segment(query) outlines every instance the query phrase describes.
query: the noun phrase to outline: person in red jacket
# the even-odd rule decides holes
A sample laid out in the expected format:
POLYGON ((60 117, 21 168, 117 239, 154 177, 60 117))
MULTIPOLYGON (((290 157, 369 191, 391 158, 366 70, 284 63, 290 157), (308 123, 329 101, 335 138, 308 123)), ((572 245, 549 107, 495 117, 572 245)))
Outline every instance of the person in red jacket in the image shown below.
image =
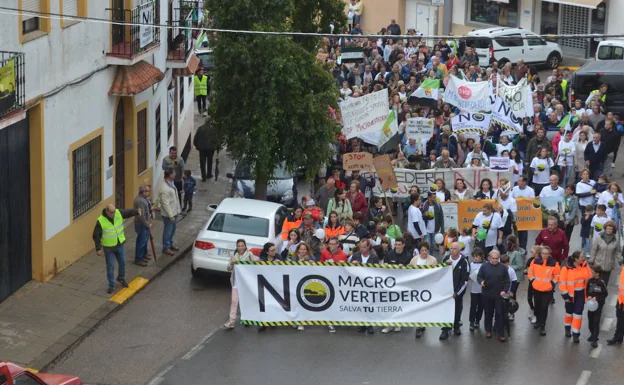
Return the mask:
POLYGON ((360 212, 363 218, 366 218, 367 213, 368 209, 368 204, 365 196, 360 190, 360 186, 359 181, 355 180, 350 183, 350 189, 346 196, 350 201, 353 213, 360 212))
POLYGON ((535 245, 548 246, 552 251, 552 258, 556 260, 560 264, 568 258, 569 248, 569 241, 564 231, 559 228, 557 219, 553 217, 548 217, 547 228, 540 231, 536 238, 535 245))
POLYGON ((329 248, 322 251, 320 257, 320 262, 347 263, 348 257, 341 247, 338 237, 330 237, 328 244, 329 248))

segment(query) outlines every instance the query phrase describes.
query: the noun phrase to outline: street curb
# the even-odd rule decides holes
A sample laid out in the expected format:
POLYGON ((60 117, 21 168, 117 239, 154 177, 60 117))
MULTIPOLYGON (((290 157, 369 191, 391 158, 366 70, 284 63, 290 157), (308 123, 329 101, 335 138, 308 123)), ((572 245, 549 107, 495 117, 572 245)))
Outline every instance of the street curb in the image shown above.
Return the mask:
POLYGON ((150 282, 166 272, 171 267, 192 251, 194 240, 190 245, 180 251, 178 255, 165 265, 157 272, 153 276, 149 278, 138 275, 136 276, 149 280, 146 284, 142 286, 131 295, 121 304, 110 300, 110 299, 93 312, 82 322, 71 331, 62 337, 37 357, 29 366, 41 372, 46 372, 51 365, 56 363, 66 355, 72 348, 80 343, 116 312, 129 303, 129 301, 146 287, 150 282))

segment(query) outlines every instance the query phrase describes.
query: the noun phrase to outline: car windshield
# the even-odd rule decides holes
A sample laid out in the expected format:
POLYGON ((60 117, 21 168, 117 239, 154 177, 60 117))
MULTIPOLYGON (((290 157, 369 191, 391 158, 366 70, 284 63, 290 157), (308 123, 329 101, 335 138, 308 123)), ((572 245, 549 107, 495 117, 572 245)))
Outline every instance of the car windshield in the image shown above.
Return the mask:
POLYGON ((211 222, 208 228, 209 231, 259 237, 267 237, 269 230, 269 221, 268 219, 244 215, 240 215, 224 213, 217 213, 211 222))
POLYGON ((466 41, 466 46, 469 47, 473 47, 473 46, 478 49, 489 49, 491 41, 490 38, 468 38, 466 41))
POLYGON ((607 91, 607 95, 622 94, 624 93, 624 76, 612 74, 605 74, 601 75, 597 74, 587 74, 585 75, 581 74, 577 76, 577 84, 580 86, 579 91, 583 94, 589 94, 590 92, 599 88, 601 84, 608 84, 609 86, 607 91))
MULTIPOLYGON (((251 163, 247 159, 243 159, 237 164, 235 174, 235 178, 241 180, 253 180, 253 168, 251 163)), ((291 173, 288 173, 284 166, 282 165, 275 169, 273 179, 290 179, 293 177, 291 173)))
POLYGON ((624 48, 617 46, 601 46, 598 51, 598 60, 620 60, 624 59, 624 48))
POLYGON ((214 65, 213 53, 211 52, 207 52, 205 53, 201 53, 197 55, 200 60, 201 66, 202 67, 208 69, 212 68, 214 65))

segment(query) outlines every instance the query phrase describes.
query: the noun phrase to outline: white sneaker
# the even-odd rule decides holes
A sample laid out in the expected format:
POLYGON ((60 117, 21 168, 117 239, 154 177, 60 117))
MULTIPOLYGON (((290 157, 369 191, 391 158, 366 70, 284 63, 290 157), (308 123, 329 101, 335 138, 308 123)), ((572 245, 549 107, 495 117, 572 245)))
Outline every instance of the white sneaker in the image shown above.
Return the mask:
POLYGON ((613 162, 611 165, 611 168, 615 168, 615 164, 613 162))
POLYGON ((384 334, 389 332, 394 329, 391 327, 386 327, 382 329, 382 333, 384 333, 384 334))
POLYGON ((531 323, 534 324, 537 322, 536 316, 534 315, 532 315, 531 318, 531 323))
POLYGON ((299 325, 297 328, 298 331, 302 331, 304 330, 304 326, 303 325, 299 325))
POLYGON ((401 331, 401 327, 394 327, 394 332, 400 332, 401 331))
POLYGON ((336 331, 335 327, 331 325, 329 325, 328 328, 330 333, 335 333, 336 331))

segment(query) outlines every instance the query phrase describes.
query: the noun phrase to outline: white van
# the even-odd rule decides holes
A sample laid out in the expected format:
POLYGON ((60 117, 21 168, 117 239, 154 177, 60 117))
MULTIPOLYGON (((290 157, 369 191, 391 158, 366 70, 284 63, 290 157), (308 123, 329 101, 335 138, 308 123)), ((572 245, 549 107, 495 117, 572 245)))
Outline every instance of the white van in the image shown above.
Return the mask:
POLYGON ((620 40, 601 40, 596 51, 596 60, 624 60, 624 39, 620 40))

